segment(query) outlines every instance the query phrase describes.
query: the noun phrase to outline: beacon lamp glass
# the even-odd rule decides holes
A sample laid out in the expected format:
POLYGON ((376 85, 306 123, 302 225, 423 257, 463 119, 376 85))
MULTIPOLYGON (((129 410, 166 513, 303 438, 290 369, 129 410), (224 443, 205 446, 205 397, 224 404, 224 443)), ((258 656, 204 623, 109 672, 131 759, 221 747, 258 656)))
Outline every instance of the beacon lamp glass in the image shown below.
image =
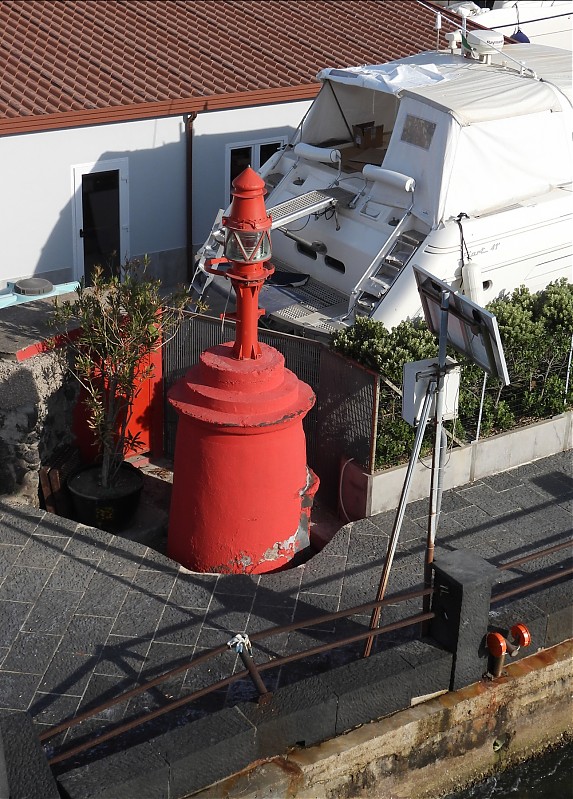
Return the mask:
POLYGON ((269 231, 254 231, 234 230, 227 227, 225 245, 225 256, 231 261, 242 263, 254 263, 266 261, 271 258, 271 244, 269 231))

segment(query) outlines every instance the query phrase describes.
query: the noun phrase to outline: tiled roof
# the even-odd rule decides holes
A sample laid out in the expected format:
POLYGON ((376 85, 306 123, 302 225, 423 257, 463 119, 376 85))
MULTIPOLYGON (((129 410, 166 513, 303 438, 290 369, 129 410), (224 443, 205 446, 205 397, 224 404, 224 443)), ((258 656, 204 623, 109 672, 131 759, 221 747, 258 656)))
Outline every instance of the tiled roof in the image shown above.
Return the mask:
MULTIPOLYGON (((437 46, 432 7, 413 0, 173 0, 1 0, 0 11, 0 133, 139 118, 310 97, 316 93, 315 75, 323 67, 382 62, 437 46)), ((453 29, 444 15, 443 32, 453 29)))

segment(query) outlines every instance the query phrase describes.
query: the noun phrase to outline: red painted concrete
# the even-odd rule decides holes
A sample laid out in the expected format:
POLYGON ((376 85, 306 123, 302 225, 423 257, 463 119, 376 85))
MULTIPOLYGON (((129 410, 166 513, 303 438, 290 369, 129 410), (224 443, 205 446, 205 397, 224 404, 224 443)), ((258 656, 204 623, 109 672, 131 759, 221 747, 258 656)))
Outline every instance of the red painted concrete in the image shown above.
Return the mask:
MULTIPOLYGON (((163 403, 162 352, 158 350, 150 354, 149 359, 154 368, 152 374, 142 382, 133 404, 132 417, 127 430, 133 435, 139 435, 140 447, 126 450, 125 459, 144 453, 152 453, 156 457, 163 455, 163 403)), ((83 401, 85 394, 81 389, 74 411, 72 427, 82 460, 86 463, 92 463, 98 456, 98 445, 93 431, 89 426, 87 420, 87 410, 83 401)))
POLYGON ((306 467, 306 446, 302 420, 315 401, 312 389, 284 367, 284 357, 271 347, 261 343, 261 356, 256 359, 236 359, 231 342, 210 349, 203 353, 200 360, 169 392, 169 400, 179 413, 168 545, 169 556, 193 571, 232 573, 262 573, 274 570, 290 561, 300 544, 299 527, 308 522, 309 508, 319 480, 306 467))

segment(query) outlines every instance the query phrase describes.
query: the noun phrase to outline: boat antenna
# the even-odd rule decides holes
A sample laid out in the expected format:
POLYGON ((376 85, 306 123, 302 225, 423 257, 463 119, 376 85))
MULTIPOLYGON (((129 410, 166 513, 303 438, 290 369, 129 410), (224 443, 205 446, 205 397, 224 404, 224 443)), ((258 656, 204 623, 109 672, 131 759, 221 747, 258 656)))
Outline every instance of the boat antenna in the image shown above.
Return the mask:
POLYGON ((442 17, 440 12, 438 12, 435 17, 434 28, 436 31, 436 52, 439 52, 439 41, 440 33, 442 25, 442 17))

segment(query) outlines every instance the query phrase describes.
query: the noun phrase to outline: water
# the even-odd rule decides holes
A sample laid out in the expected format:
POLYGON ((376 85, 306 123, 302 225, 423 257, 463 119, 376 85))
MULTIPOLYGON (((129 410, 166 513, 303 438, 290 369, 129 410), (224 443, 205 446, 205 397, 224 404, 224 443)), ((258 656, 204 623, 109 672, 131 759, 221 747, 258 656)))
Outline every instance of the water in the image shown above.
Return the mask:
POLYGON ((573 799, 573 742, 569 742, 539 757, 497 775, 492 776, 480 784, 461 792, 450 795, 444 799, 573 799))

